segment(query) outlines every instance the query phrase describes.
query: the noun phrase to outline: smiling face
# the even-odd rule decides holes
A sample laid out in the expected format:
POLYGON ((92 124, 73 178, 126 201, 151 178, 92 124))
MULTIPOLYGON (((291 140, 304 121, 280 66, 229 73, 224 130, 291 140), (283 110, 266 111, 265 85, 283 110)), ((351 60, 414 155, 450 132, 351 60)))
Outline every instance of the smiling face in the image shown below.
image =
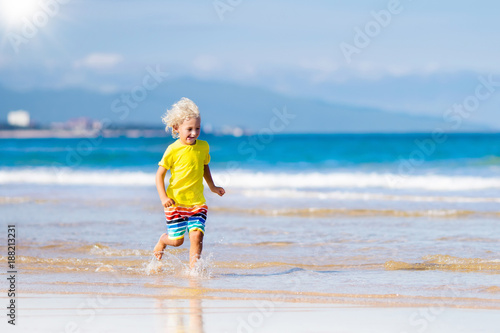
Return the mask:
POLYGON ((184 145, 191 145, 195 144, 198 137, 200 133, 201 119, 199 118, 191 118, 186 120, 180 125, 175 129, 179 134, 179 138, 184 145))

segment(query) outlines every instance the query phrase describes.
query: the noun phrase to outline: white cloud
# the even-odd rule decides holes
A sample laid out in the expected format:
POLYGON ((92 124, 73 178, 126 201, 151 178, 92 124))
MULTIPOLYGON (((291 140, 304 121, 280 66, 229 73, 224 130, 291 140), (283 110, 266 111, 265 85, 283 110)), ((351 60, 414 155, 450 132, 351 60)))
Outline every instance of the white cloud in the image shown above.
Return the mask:
POLYGON ((120 90, 118 86, 111 84, 106 84, 98 87, 98 91, 105 94, 112 94, 117 92, 120 90))
POLYGON ((87 68, 100 70, 113 68, 123 60, 122 56, 118 54, 106 53, 93 53, 80 60, 78 60, 73 64, 78 68, 83 67, 87 68))
POLYGON ((442 69, 442 67, 439 63, 435 62, 430 62, 423 67, 423 72, 426 74, 432 74, 437 72, 442 69))
POLYGON ((197 69, 204 72, 211 72, 220 68, 219 60, 216 57, 208 55, 201 55, 199 56, 193 60, 193 66, 197 69))
POLYGON ((310 76, 309 77, 312 83, 321 83, 329 80, 339 68, 338 64, 330 59, 326 58, 317 58, 313 59, 302 59, 299 63, 299 67, 308 72, 310 76))
POLYGON ((386 64, 377 62, 361 61, 353 65, 343 68, 347 77, 354 78, 362 78, 368 80, 378 80, 387 77, 398 77, 428 75, 444 70, 444 68, 434 61, 426 64, 412 66, 400 63, 386 64))

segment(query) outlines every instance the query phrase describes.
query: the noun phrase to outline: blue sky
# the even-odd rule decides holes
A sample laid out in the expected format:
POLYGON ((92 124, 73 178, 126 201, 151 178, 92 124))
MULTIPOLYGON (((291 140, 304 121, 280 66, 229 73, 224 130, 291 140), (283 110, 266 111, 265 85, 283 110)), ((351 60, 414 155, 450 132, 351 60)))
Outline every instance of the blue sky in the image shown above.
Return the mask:
MULTIPOLYGON (((353 55, 350 63, 345 60, 340 48, 342 42, 354 45, 355 28, 363 29, 375 20, 371 12, 389 11, 390 1, 311 1, 211 0, 171 1, 65 0, 43 26, 15 51, 12 42, 13 33, 22 36, 23 21, 14 21, 4 9, 1 14, 0 85, 14 89, 35 89, 86 88, 110 93, 131 87, 143 74, 146 67, 158 65, 173 77, 191 77, 207 80, 227 81, 245 85, 257 86, 290 95, 302 95, 328 101, 379 107, 399 112, 438 114, 446 107, 473 92, 479 75, 500 74, 500 46, 496 32, 500 31, 500 3, 493 1, 399 0, 399 12, 391 15, 390 23, 370 38, 370 44, 353 55), (372 93, 382 86, 390 91, 403 86, 408 88, 400 95, 372 93), (228 10, 221 14, 215 7, 225 5, 228 10)), ((498 93, 485 104, 486 111, 471 118, 483 123, 493 119, 499 103, 498 93)), ((31 21, 38 11, 31 11, 25 16, 31 21)))

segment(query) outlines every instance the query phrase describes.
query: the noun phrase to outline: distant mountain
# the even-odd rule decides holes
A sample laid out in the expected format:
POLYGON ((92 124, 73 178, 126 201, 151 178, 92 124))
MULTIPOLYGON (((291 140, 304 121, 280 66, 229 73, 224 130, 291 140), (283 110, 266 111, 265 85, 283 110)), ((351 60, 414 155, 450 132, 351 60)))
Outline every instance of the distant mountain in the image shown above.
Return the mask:
MULTIPOLYGON (((259 88, 244 86, 221 82, 209 82, 190 79, 177 79, 165 82, 152 91, 135 87, 128 91, 112 94, 76 89, 19 92, 0 88, 0 121, 5 121, 8 111, 22 109, 29 111, 33 120, 41 124, 66 121, 71 118, 84 117, 121 123, 139 123, 145 125, 161 124, 160 117, 173 103, 182 97, 187 97, 196 102, 200 109, 204 126, 210 124, 214 128, 232 127, 238 126, 251 131, 265 133, 268 129, 274 132, 316 132, 330 133, 335 132, 430 132, 437 128, 448 130, 452 127, 442 119, 425 116, 417 116, 386 111, 378 109, 328 103, 312 99, 290 97, 259 88), (131 93, 135 92, 135 100, 131 93)), ((460 127, 460 131, 487 131, 491 128, 464 122, 460 127)))

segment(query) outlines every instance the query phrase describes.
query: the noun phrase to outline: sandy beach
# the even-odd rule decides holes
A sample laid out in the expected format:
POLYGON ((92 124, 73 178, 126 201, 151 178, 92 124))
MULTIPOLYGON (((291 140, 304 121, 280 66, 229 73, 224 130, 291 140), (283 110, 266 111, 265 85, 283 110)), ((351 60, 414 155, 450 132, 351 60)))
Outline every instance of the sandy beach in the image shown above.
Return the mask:
POLYGON ((219 300, 199 298, 138 297, 74 294, 28 294, 18 299, 22 307, 19 313, 19 321, 14 329, 2 323, 11 332, 133 332, 143 331, 156 332, 187 332, 191 333, 216 332, 275 332, 279 331, 296 332, 388 332, 392 333, 415 332, 496 332, 499 310, 460 309, 444 307, 368 307, 345 304, 325 304, 284 302, 268 300, 219 300))

